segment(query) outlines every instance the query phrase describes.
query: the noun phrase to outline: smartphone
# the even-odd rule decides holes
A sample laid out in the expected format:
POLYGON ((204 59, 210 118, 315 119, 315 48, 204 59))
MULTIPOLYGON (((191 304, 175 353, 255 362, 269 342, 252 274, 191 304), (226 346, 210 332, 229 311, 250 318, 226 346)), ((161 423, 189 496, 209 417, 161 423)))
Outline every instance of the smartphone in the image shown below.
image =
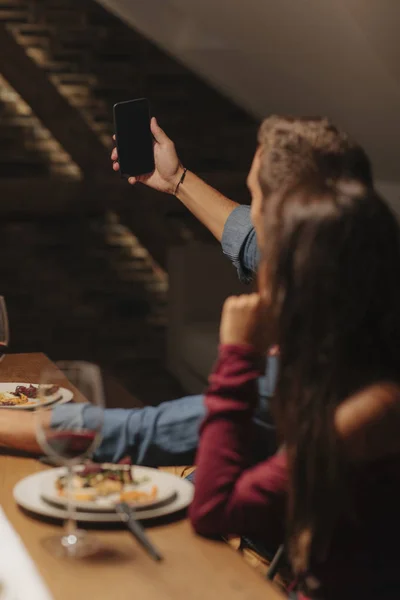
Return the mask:
POLYGON ((114 104, 114 123, 121 177, 139 176, 150 173, 155 170, 153 147, 153 139, 150 127, 150 112, 148 100, 144 98, 132 100, 114 104))

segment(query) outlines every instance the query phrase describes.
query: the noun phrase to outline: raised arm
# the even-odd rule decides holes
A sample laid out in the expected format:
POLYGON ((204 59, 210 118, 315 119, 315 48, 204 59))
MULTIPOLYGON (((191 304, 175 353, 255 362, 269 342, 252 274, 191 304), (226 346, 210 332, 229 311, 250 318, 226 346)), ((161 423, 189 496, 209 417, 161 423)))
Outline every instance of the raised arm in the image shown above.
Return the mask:
POLYGON ((251 468, 251 450, 253 443, 252 417, 257 401, 257 380, 264 368, 264 358, 272 337, 269 324, 268 306, 257 293, 228 299, 225 303, 222 314, 220 335, 221 343, 219 360, 212 376, 206 398, 207 415, 202 427, 197 462, 195 497, 190 512, 192 523, 196 531, 205 535, 230 534, 243 534, 268 537, 272 544, 282 542, 287 482, 285 453, 281 453, 251 468))
MULTIPOLYGON (((155 172, 147 175, 129 178, 129 183, 133 185, 139 182, 159 191, 176 195, 179 199, 213 234, 221 242, 226 221, 231 213, 239 205, 226 197, 203 181, 193 173, 188 171, 181 185, 177 186, 181 179, 184 169, 180 162, 173 142, 159 126, 155 118, 151 119, 151 128, 154 139, 155 172)), ((113 163, 114 171, 119 171, 118 154, 115 147, 111 156, 113 163)))
POLYGON ((208 228, 218 241, 221 241, 226 223, 233 210, 239 205, 235 202, 231 200, 209 185, 193 173, 188 171, 185 176, 184 182, 179 186, 177 191, 176 196, 204 226, 208 228))

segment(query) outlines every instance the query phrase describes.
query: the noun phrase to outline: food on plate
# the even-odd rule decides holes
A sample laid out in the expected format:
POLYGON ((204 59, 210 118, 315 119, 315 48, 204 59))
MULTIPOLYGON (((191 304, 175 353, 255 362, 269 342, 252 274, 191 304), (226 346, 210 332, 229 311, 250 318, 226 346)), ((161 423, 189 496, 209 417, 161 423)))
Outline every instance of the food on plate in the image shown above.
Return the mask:
MULTIPOLYGON (((34 398, 34 399, 38 397, 39 387, 40 386, 36 387, 30 383, 29 387, 23 386, 17 386, 15 392, 17 394, 22 394, 30 398, 34 398)), ((42 385, 41 384, 40 388, 42 395, 48 397, 55 395, 59 392, 60 388, 59 386, 50 384, 42 385)))
POLYGON ((138 490, 131 489, 127 489, 121 492, 120 497, 120 502, 135 503, 146 502, 154 500, 157 498, 158 490, 157 486, 153 485, 150 491, 146 492, 138 490))
POLYGON ((43 395, 47 397, 56 395, 60 390, 60 386, 49 384, 45 384, 47 385, 41 385, 41 389, 43 393, 43 395))
POLYGON ((30 384, 29 387, 23 386, 17 386, 15 392, 15 394, 23 395, 29 398, 36 398, 37 396, 38 388, 30 384))
MULTIPOLYGON (((14 406, 32 404, 32 400, 37 399, 38 395, 38 387, 31 384, 28 386, 24 386, 20 385, 16 387, 15 391, 8 391, 0 393, 0 406, 14 406)), ((60 390, 59 386, 47 385, 42 386, 43 395, 48 397, 56 395, 60 390)))
POLYGON ((25 405, 29 403, 30 399, 25 395, 20 393, 6 392, 2 392, 0 395, 0 406, 10 406, 25 405))
MULTIPOLYGON (((116 503, 122 501, 134 503, 145 503, 156 499, 158 492, 157 486, 153 486, 149 491, 138 489, 139 485, 145 483, 143 479, 139 481, 135 480, 132 474, 132 469, 131 465, 119 464, 105 464, 99 465, 93 464, 89 464, 82 469, 74 473, 72 484, 72 496, 75 501, 86 502, 94 502, 100 500, 104 500, 116 503)), ((68 477, 65 474, 56 480, 55 484, 58 495, 64 498, 67 494, 68 477)))

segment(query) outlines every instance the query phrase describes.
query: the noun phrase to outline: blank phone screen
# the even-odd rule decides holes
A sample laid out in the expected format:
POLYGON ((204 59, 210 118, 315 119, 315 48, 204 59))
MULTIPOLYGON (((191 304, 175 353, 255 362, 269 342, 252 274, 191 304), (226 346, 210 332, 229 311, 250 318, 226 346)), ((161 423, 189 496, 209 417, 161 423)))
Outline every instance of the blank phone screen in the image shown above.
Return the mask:
POLYGON ((135 176, 149 173, 154 170, 153 140, 150 128, 150 122, 149 107, 147 99, 139 99, 126 102, 119 103, 114 106, 114 115, 116 138, 118 153, 118 158, 122 176, 135 176))

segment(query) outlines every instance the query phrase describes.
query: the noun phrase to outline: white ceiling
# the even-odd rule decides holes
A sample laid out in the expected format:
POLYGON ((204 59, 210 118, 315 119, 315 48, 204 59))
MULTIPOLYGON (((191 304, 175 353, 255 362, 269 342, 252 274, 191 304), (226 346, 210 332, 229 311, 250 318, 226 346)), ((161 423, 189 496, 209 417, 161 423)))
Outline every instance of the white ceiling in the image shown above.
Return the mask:
POLYGON ((366 148, 373 160, 377 177, 382 180, 400 182, 398 163, 400 152, 400 46, 398 39, 400 20, 400 0, 99 0, 103 4, 245 108, 260 118, 273 112, 303 115, 326 115, 354 135, 366 148))

